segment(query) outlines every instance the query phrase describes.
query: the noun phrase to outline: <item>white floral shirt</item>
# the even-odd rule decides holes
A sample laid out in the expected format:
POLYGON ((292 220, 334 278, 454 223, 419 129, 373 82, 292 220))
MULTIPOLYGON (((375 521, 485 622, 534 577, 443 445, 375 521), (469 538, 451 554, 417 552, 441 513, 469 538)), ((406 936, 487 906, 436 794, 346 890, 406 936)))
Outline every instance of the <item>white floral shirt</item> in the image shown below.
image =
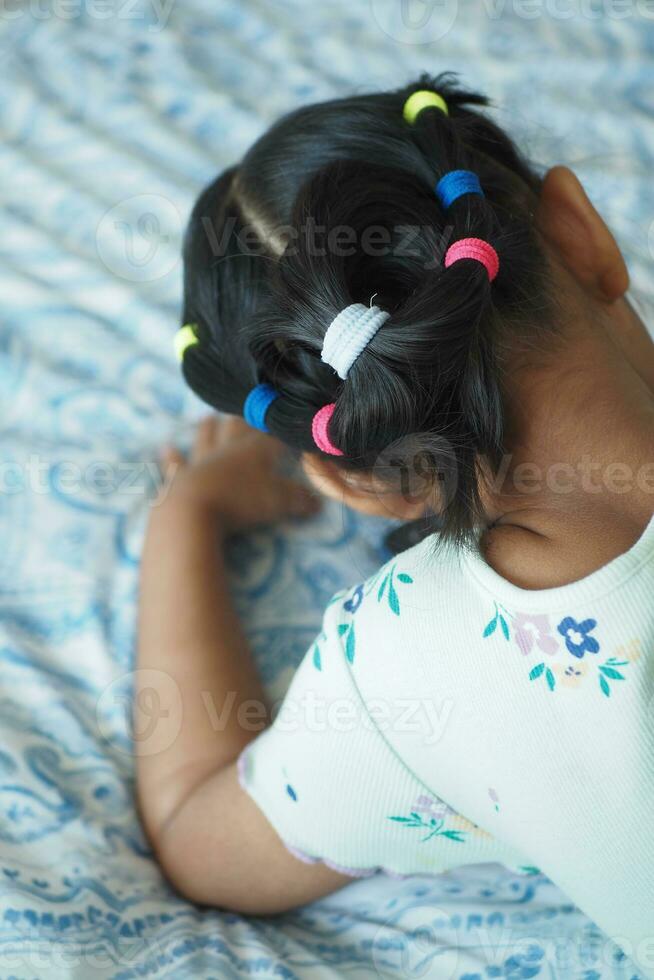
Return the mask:
POLYGON ((490 568, 478 551, 437 550, 432 538, 393 559, 368 581, 333 598, 325 613, 322 630, 298 670, 273 725, 250 745, 240 760, 241 781, 294 854, 306 861, 321 860, 351 875, 433 873, 465 863, 499 861, 528 873, 543 870, 648 973, 654 963, 654 517, 635 547, 584 579, 560 588, 532 591, 512 585, 490 568))

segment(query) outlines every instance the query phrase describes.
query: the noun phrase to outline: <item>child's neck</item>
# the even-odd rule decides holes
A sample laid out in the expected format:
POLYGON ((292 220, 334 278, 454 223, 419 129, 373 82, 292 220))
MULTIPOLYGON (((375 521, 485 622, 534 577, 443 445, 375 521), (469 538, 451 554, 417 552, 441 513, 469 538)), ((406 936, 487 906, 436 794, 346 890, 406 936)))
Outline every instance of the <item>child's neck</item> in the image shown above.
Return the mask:
MULTIPOLYGON (((485 557, 504 576, 527 588, 545 588, 568 583, 586 575, 634 545, 654 512, 654 393, 645 380, 647 370, 635 370, 615 332, 626 315, 636 316, 624 302, 624 308, 618 304, 599 322, 578 321, 567 333, 556 358, 548 358, 540 365, 519 368, 511 379, 507 412, 512 421, 507 478, 490 511, 494 523, 484 537, 485 557)), ((654 363, 654 344, 645 349, 654 363)))

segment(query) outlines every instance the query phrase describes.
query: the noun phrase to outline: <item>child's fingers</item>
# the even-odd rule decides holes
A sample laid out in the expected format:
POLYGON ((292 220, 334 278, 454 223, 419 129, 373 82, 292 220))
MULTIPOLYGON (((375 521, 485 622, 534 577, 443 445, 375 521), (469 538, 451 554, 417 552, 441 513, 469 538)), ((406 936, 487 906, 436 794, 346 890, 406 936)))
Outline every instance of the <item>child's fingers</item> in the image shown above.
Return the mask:
POLYGON ((171 446, 165 446, 160 454, 160 461, 161 469, 165 472, 176 469, 185 464, 186 460, 182 452, 176 448, 171 446))
POLYGON ((229 415, 223 421, 223 436, 226 441, 236 440, 245 436, 251 436, 254 430, 238 415, 229 415))
POLYGON ((221 420, 221 437, 220 449, 225 448, 232 444, 247 443, 249 450, 259 455, 261 459, 274 463, 282 453, 284 448, 280 441, 273 436, 256 431, 239 416, 228 416, 221 420))
POLYGON ((192 461, 197 461, 215 450, 217 435, 220 428, 217 416, 213 415, 205 417, 198 425, 195 436, 191 457, 192 461))
POLYGON ((186 465, 186 460, 183 454, 174 447, 168 446, 163 448, 159 455, 159 463, 161 475, 161 483, 160 492, 162 493, 166 491, 172 483, 178 471, 186 465))
POLYGON ((281 512, 297 516, 310 516, 317 513, 321 506, 321 501, 313 491, 294 480, 286 479, 280 479, 278 486, 278 496, 281 512))

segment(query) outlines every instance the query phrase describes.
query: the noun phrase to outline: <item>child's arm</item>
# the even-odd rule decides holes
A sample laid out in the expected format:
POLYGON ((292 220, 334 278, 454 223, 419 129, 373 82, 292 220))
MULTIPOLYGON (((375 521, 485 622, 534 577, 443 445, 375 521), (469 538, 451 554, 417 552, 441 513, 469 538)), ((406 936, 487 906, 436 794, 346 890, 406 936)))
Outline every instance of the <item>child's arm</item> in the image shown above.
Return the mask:
POLYGON ((305 490, 274 472, 279 446, 236 421, 210 421, 201 426, 190 466, 178 460, 181 469, 151 513, 142 562, 138 663, 135 684, 134 724, 138 798, 144 825, 162 867, 174 885, 189 899, 252 913, 277 912, 311 900, 336 889, 350 880, 320 865, 307 866, 289 854, 260 810, 238 784, 234 761, 242 749, 267 723, 263 691, 228 591, 222 548, 224 530, 310 512, 315 506, 305 490))

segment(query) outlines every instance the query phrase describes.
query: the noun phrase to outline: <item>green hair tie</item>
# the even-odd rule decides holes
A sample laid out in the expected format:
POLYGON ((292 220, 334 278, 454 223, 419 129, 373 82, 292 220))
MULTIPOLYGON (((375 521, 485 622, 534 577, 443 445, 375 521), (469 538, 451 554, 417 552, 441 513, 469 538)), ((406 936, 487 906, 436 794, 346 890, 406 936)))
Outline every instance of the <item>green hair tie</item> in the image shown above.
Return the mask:
POLYGON ((426 90, 418 90, 411 95, 406 101, 403 108, 403 116, 406 122, 410 124, 414 123, 417 117, 424 109, 431 108, 436 108, 442 112, 447 116, 449 114, 447 105, 443 97, 439 94, 435 92, 426 90))
POLYGON ((189 347, 199 343, 199 340, 195 333, 196 324, 188 324, 182 327, 177 332, 174 339, 174 347, 177 358, 180 363, 182 362, 186 351, 189 347))

